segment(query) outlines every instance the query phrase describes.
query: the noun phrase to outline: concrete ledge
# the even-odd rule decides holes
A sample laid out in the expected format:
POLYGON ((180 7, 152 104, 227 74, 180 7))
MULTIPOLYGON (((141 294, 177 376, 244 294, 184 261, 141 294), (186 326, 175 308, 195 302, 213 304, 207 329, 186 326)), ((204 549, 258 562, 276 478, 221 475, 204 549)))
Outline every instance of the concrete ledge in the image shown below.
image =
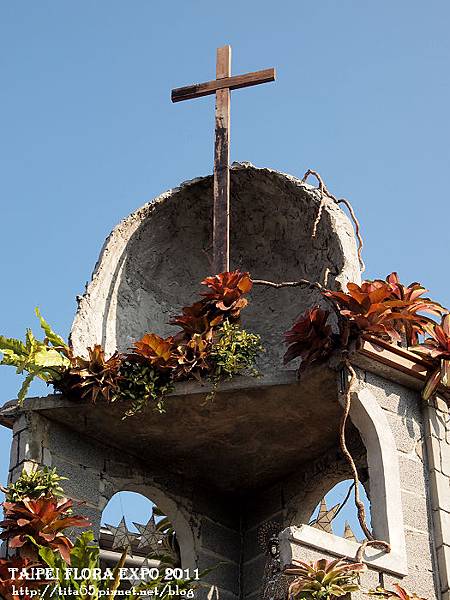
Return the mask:
MULTIPOLYGON (((311 547, 331 555, 354 560, 359 548, 360 544, 306 525, 299 527, 289 527, 280 533, 280 556, 282 567, 292 564, 296 560, 302 560, 302 550, 303 546, 311 547)), ((389 555, 374 548, 368 547, 365 552, 364 561, 371 568, 403 577, 409 574, 404 556, 396 553, 394 549, 389 555)))

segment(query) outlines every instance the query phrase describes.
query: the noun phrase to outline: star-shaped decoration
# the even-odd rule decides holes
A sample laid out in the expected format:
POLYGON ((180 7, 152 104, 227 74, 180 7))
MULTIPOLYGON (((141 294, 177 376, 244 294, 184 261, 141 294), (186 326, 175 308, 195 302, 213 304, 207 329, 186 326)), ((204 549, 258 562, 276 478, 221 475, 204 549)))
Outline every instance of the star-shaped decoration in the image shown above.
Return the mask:
POLYGON ((131 556, 131 551, 133 538, 133 534, 129 532, 126 524, 125 517, 122 517, 122 519, 117 527, 112 526, 108 524, 105 526, 113 533, 112 548, 113 550, 118 549, 123 549, 121 550, 129 549, 129 551, 131 556))
POLYGON ((340 504, 336 504, 335 506, 328 510, 325 499, 322 499, 318 515, 312 525, 314 527, 329 533, 333 533, 332 522, 336 514, 340 507, 340 504))
POLYGON ((156 554, 161 553, 161 546, 165 536, 163 532, 157 530, 154 514, 153 513, 146 525, 137 523, 133 523, 140 533, 141 535, 138 547, 138 549, 147 549, 156 554))

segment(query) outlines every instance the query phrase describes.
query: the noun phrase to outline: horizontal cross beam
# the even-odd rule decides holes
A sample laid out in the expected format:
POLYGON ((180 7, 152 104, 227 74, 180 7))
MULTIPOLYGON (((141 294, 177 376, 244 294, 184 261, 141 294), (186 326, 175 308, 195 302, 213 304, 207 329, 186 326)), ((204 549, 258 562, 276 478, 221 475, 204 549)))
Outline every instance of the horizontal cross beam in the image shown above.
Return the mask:
POLYGON ((222 78, 203 83, 173 89, 171 95, 172 102, 177 102, 185 100, 192 99, 216 93, 217 90, 226 89, 232 90, 274 81, 276 77, 275 69, 272 68, 264 70, 258 71, 246 74, 222 78))

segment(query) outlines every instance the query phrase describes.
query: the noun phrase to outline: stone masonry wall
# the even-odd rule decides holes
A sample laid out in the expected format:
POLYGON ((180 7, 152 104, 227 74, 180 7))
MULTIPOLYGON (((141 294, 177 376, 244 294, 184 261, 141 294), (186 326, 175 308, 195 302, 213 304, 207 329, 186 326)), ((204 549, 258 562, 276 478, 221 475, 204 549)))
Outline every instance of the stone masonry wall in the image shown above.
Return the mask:
POLYGON ((235 514, 234 507, 223 499, 211 497, 207 491, 158 470, 153 464, 150 469, 145 465, 139 464, 136 458, 88 440, 74 432, 33 412, 20 414, 14 425, 11 453, 9 481, 17 480, 23 469, 35 463, 55 467, 59 474, 69 479, 63 483, 67 496, 82 504, 76 507, 76 512, 90 519, 97 540, 99 535, 102 512, 111 497, 118 491, 125 490, 142 493, 157 504, 168 516, 176 529, 181 548, 183 567, 204 569, 221 564, 205 580, 216 587, 219 597, 225 600, 235 600, 240 594, 239 566, 241 542, 239 516, 235 514))
MULTIPOLYGON (((10 480, 16 479, 26 464, 32 462, 56 467, 61 475, 68 477, 65 487, 68 496, 84 503, 77 511, 91 518, 94 531, 98 536, 102 511, 113 494, 121 490, 138 491, 156 502, 172 521, 179 536, 184 567, 198 567, 202 569, 223 563, 207 577, 209 583, 216 586, 220 597, 226 600, 244 599, 255 600, 260 594, 266 558, 258 540, 259 527, 272 520, 280 525, 280 529, 307 521, 314 503, 339 480, 348 479, 348 472, 338 453, 331 452, 310 466, 309 472, 300 472, 280 483, 245 498, 216 495, 213 491, 158 470, 157 465, 139 464, 136 458, 96 443, 31 411, 20 414, 14 425, 11 451, 10 480), (327 476, 333 472, 335 481, 327 476)), ((387 588, 397 582, 429 600, 449 600, 450 528, 450 422, 446 404, 438 401, 435 407, 426 407, 418 393, 369 373, 362 373, 363 385, 371 391, 384 411, 396 442, 399 464, 408 568, 406 578, 370 571, 363 576, 364 586, 373 587, 382 582, 387 588)), ((301 557, 311 559, 326 556, 328 552, 302 547, 301 557)), ((360 454, 358 460, 360 471, 366 468, 364 455, 360 454)))

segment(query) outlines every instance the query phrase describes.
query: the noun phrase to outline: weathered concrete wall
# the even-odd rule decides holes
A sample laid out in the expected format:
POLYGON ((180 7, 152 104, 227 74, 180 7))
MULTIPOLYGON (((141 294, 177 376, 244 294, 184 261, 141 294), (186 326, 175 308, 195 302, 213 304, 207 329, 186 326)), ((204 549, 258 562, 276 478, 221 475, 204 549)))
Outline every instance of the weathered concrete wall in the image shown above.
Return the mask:
MULTIPOLYGON (((197 297, 201 288, 200 281, 210 273, 212 218, 212 176, 188 182, 160 196, 131 215, 116 227, 106 241, 90 283, 80 302, 71 335, 75 350, 79 354, 86 354, 86 347, 101 342, 108 352, 127 349, 133 339, 138 339, 149 330, 167 336, 175 330, 168 323, 171 317, 197 297)), ((312 238, 312 232, 319 209, 321 198, 317 190, 295 178, 269 169, 260 169, 248 164, 235 164, 231 171, 231 267, 247 270, 256 278, 284 281, 305 278, 339 289, 349 281, 359 281, 360 273, 352 225, 343 211, 332 201, 326 200, 316 236, 312 238)), ((316 290, 294 288, 277 290, 259 287, 252 291, 251 305, 243 312, 244 325, 262 335, 267 351, 264 357, 264 366, 277 369, 282 367, 282 335, 302 311, 322 299, 316 290)))
POLYGON ((439 574, 439 584, 442 595, 442 600, 450 600, 450 417, 448 405, 439 398, 434 398, 425 409, 425 443, 428 459, 428 470, 430 489, 430 502, 432 510, 434 530, 434 546, 436 551, 439 574))
POLYGON ((23 470, 34 464, 56 467, 59 474, 69 479, 63 484, 67 496, 82 504, 76 507, 76 512, 90 519, 97 540, 99 535, 102 512, 111 497, 118 491, 126 490, 141 493, 156 503, 169 517, 177 532, 183 567, 204 569, 224 562, 205 579, 218 587, 221 598, 232 600, 239 596, 240 524, 240 519, 234 504, 230 505, 225 499, 212 497, 211 493, 167 472, 159 472, 156 465, 139 464, 136 458, 89 440, 63 426, 32 412, 21 415, 14 425, 10 467, 10 480, 14 481, 23 470))
MULTIPOLYGON (((16 419, 11 453, 10 478, 15 479, 28 462, 56 466, 60 473, 69 478, 65 487, 70 496, 85 503, 79 510, 92 520, 94 529, 98 535, 102 511, 113 494, 121 490, 137 491, 155 501, 174 523, 180 540, 183 566, 204 568, 225 562, 208 576, 208 581, 218 587, 219 595, 228 600, 235 598, 254 600, 260 595, 266 558, 257 538, 260 526, 272 521, 278 523, 280 528, 300 525, 308 520, 314 507, 326 491, 339 481, 349 478, 348 468, 337 450, 330 450, 321 457, 302 466, 290 476, 268 488, 254 491, 241 498, 238 494, 228 496, 157 468, 155 463, 140 464, 135 458, 93 441, 32 411, 28 411, 16 419)), ((443 402, 438 402, 436 407, 425 407, 418 393, 369 373, 359 372, 361 389, 368 391, 375 397, 393 435, 398 463, 408 572, 406 576, 395 575, 395 568, 371 570, 363 576, 363 586, 372 587, 382 583, 389 588, 395 581, 430 600, 441 598, 448 600, 449 506, 449 480, 450 440, 448 410, 443 402)), ((371 476, 370 464, 355 428, 351 427, 349 437, 361 474, 371 476)), ((295 555, 304 559, 334 555, 329 546, 311 548, 300 542, 296 544, 295 555)), ((367 487, 370 494, 370 478, 367 487)))
MULTIPOLYGON (((305 510, 311 512, 328 485, 333 486, 339 479, 348 477, 348 468, 335 450, 299 470, 283 482, 243 497, 223 494, 174 475, 167 471, 159 472, 156 464, 139 464, 135 457, 90 440, 84 436, 35 412, 27 411, 16 420, 11 451, 10 480, 15 480, 25 468, 34 463, 56 467, 59 474, 68 478, 64 486, 67 495, 81 504, 75 511, 88 517, 98 539, 102 512, 111 497, 120 490, 136 491, 150 498, 168 515, 175 527, 181 548, 183 567, 197 567, 201 570, 224 563, 207 576, 206 581, 218 588, 220 598, 227 600, 246 597, 256 598, 261 592, 265 559, 263 550, 256 540, 259 527, 267 521, 275 519, 279 524, 279 529, 298 521, 305 510)), ((360 465, 363 470, 365 462, 362 456, 360 465)), ((356 440, 359 451, 361 442, 356 440)))
MULTIPOLYGON (((426 434, 429 415, 419 393, 370 373, 359 372, 360 381, 359 385, 360 389, 367 390, 375 397, 382 408, 394 437, 399 468, 401 499, 402 506, 397 507, 403 514, 407 569, 407 576, 394 575, 396 564, 391 562, 388 569, 372 568, 362 575, 362 586, 367 589, 382 585, 390 589, 394 583, 398 583, 410 591, 431 600, 441 598, 441 582, 445 567, 443 563, 446 546, 445 539, 436 540, 437 531, 433 527, 433 516, 444 524, 446 512, 438 511, 436 502, 433 498, 433 484, 430 480, 430 466, 426 445, 426 436, 433 435, 435 441, 443 442, 446 430, 443 426, 444 416, 433 413, 431 420, 438 434, 426 434), (440 563, 436 554, 436 547, 441 548, 440 563)), ((322 556, 335 557, 340 552, 333 553, 333 548, 338 550, 338 540, 330 540, 326 533, 322 535, 323 548, 316 547, 312 548, 303 543, 301 532, 287 530, 281 535, 286 541, 281 543, 285 559, 295 557, 304 560, 316 560, 322 556), (299 536, 296 542, 287 542, 292 535, 299 536)), ((439 507, 450 501, 447 488, 441 492, 439 507)), ((438 473, 442 473, 442 459, 439 451, 439 461, 438 473)), ((388 479, 385 484, 389 486, 397 483, 388 479)), ((448 486, 450 482, 441 480, 442 485, 448 486)), ((382 538, 375 528, 375 537, 382 538)), ((372 476, 369 462, 369 478, 372 476)), ((392 551, 397 552, 394 543, 392 551)), ((371 502, 375 501, 372 493, 371 502)), ((351 558, 355 556, 347 552, 351 558)), ((363 593, 360 598, 366 597, 363 593)))
POLYGON ((419 393, 381 378, 373 374, 366 373, 366 386, 375 395, 386 414, 397 445, 400 475, 408 568, 408 575, 403 580, 389 575, 385 576, 384 581, 387 588, 396 582, 424 597, 431 599, 440 597, 437 582, 438 575, 433 542, 434 536, 431 514, 430 485, 428 474, 428 459, 424 443, 424 423, 425 419, 424 406, 419 393))

